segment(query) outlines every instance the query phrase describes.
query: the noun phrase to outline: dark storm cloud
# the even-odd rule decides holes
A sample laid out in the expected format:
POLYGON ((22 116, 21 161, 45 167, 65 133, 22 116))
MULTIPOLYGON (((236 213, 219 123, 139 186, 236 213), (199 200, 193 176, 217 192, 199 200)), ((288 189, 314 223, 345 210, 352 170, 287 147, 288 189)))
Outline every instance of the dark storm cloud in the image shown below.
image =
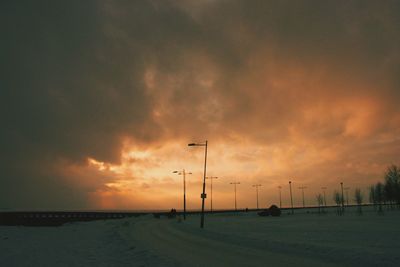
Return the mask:
MULTIPOLYGON (((0 54, 1 60, 1 164, 0 207, 48 207, 49 197, 54 207, 80 207, 88 204, 87 193, 95 190, 112 178, 89 171, 85 171, 86 159, 90 157, 100 161, 118 163, 123 143, 127 139, 136 144, 150 145, 154 142, 165 142, 176 137, 208 137, 222 140, 230 133, 244 134, 270 144, 286 141, 295 128, 317 143, 325 143, 326 138, 337 138, 344 133, 348 114, 340 115, 331 111, 344 103, 343 99, 368 97, 379 100, 386 108, 380 114, 393 122, 391 114, 398 114, 399 85, 400 5, 398 1, 109 1, 36 1, 28 4, 9 1, 0 4, 1 30, 0 54), (305 120, 303 110, 321 113, 325 116, 305 120), (64 171, 72 166, 81 166, 82 172, 73 173, 64 171), (83 186, 77 180, 91 180, 83 186)), ((399 130, 388 122, 384 125, 394 132, 399 130)))
MULTIPOLYGON (((174 83, 175 95, 186 95, 177 101, 178 110, 187 105, 188 96, 195 96, 195 99, 208 98, 201 93, 201 86, 193 82, 195 72, 200 77, 208 67, 215 67, 215 83, 210 90, 210 98, 216 100, 223 111, 223 123, 248 124, 249 114, 258 114, 254 118, 276 126, 280 124, 286 125, 302 114, 298 111, 313 105, 313 102, 335 102, 351 97, 374 97, 384 101, 387 105, 396 106, 399 95, 397 87, 389 84, 398 82, 397 73, 399 62, 399 4, 395 2, 359 1, 272 1, 204 1, 203 5, 190 2, 180 1, 181 7, 195 19, 201 38, 195 43, 196 52, 209 61, 205 63, 197 58, 188 57, 189 63, 179 65, 183 68, 176 75, 181 79, 179 84, 174 83), (277 79, 287 83, 276 86, 277 79)), ((192 108, 203 101, 195 101, 188 111, 190 120, 197 117, 201 109, 192 108)), ((161 74, 158 78, 165 85, 161 74)), ((278 135, 282 135, 282 131, 278 129, 278 135)), ((171 114, 177 109, 174 105, 171 114)))
MULTIPOLYGON (((147 34, 147 18, 156 15, 154 8, 147 2, 137 3, 115 24, 98 1, 46 2, 39 1, 30 3, 2 2, 1 7, 2 40, 1 45, 1 95, 2 123, 1 140, 2 182, 1 203, 7 207, 39 206, 46 203, 51 196, 47 192, 58 192, 54 202, 69 202, 71 198, 66 189, 59 190, 67 186, 61 171, 56 169, 59 161, 82 163, 90 156, 103 161, 118 162, 122 138, 127 136, 144 141, 150 141, 156 134, 146 131, 146 125, 151 125, 148 100, 144 94, 141 76, 146 59, 147 50, 153 51, 162 36, 147 34), (122 32, 122 36, 106 31, 109 24, 122 32), (127 41, 123 35, 129 36, 127 41)), ((161 29, 160 34, 169 34, 161 29)), ((74 188, 70 192, 80 189, 74 188)))

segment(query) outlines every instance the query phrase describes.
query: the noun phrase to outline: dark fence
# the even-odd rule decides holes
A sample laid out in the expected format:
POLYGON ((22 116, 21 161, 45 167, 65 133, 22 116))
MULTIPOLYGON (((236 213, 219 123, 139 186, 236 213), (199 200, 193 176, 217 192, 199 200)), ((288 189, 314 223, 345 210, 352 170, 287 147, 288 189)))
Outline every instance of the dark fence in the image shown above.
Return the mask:
POLYGON ((17 226, 15 225, 30 226, 59 226, 68 222, 85 221, 101 220, 110 219, 118 219, 128 217, 139 216, 147 213, 120 212, 49 212, 41 211, 39 212, 0 212, 0 225, 17 226))
MULTIPOLYGON (((75 212, 69 211, 25 211, 27 212, 19 211, 8 211, 6 212, 0 212, 0 225, 16 226, 20 225, 25 226, 59 226, 66 223, 81 221, 106 220, 107 219, 119 219, 129 217, 135 217, 148 214, 153 214, 156 218, 165 217, 170 217, 172 213, 168 212, 117 212, 101 211, 96 212, 90 211, 79 211, 75 212)), ((261 209, 239 209, 237 210, 228 209, 224 210, 215 210, 212 212, 208 210, 205 211, 206 214, 215 213, 249 212, 263 210, 261 209)), ((294 207, 294 210, 298 210, 307 209, 316 210, 319 208, 314 206, 307 207, 294 207)), ((201 213, 199 210, 193 211, 186 211, 186 215, 193 215, 201 213)), ((283 211, 290 211, 291 208, 286 207, 281 209, 283 211)), ((324 208, 330 209, 337 208, 337 206, 328 206, 324 208)), ((178 211, 173 215, 182 215, 183 211, 178 211)), ((373 206, 370 204, 365 204, 361 206, 373 206)), ((346 207, 354 207, 357 205, 344 206, 346 207)))

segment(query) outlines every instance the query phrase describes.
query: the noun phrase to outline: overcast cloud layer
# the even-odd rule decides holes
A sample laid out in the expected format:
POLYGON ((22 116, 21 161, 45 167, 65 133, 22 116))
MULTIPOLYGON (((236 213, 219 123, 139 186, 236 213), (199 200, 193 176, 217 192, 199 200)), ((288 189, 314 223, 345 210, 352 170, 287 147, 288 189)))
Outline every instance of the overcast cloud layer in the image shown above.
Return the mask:
MULTIPOLYGON (((339 176, 353 186, 364 187, 380 179, 387 165, 400 162, 400 1, 211 1, 35 1, 31 3, 4 2, 0 4, 1 39, 0 46, 1 142, 0 208, 16 209, 163 208, 179 205, 175 195, 180 189, 180 179, 169 178, 170 169, 192 167, 201 175, 201 151, 189 152, 184 144, 196 140, 210 139, 210 172, 249 183, 263 182, 267 193, 292 178, 299 184, 322 186, 338 184, 339 176)), ((219 190, 221 207, 230 202, 230 188, 226 180, 219 190)), ((199 195, 198 181, 193 181, 193 194, 199 195)), ((253 195, 252 189, 243 189, 243 202, 246 195, 253 195)), ((194 197, 192 207, 197 208, 198 197, 194 197)))

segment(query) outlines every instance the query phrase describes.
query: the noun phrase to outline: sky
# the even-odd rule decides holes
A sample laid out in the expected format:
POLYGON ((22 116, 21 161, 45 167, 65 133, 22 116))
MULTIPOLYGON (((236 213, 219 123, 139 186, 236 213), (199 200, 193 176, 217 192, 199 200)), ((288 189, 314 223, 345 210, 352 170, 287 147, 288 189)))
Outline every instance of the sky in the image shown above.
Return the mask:
MULTIPOLYGON (((232 182, 241 182, 237 187, 238 208, 255 208, 256 194, 253 184, 263 184, 259 189, 260 208, 279 203, 278 186, 282 186, 282 206, 289 206, 289 179, 292 184, 295 205, 302 205, 300 186, 305 186, 306 205, 316 205, 316 195, 326 186, 327 203, 333 202, 332 194, 343 182, 351 198, 355 187, 364 190, 366 200, 368 186, 382 179, 388 165, 400 163, 400 1, 341 1, 197 0, 89 1, 0 1, 0 115, 2 127, 0 133, 0 210, 98 210, 107 209, 130 210, 182 208, 183 178, 172 171, 184 169, 192 174, 186 176, 188 209, 200 209, 205 147, 188 147, 187 143, 208 141, 207 176, 218 176, 213 182, 213 208, 234 208, 234 194, 232 182)), ((210 185, 207 179, 206 209, 210 207, 210 185)))

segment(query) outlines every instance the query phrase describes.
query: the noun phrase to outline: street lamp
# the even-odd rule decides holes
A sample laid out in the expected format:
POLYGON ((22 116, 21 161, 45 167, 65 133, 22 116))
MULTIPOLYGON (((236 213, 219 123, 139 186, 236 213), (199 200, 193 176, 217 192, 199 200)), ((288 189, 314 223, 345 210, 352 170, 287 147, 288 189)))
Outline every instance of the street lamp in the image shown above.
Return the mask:
POLYGON ((340 183, 341 187, 342 195, 341 197, 343 198, 341 199, 342 205, 342 212, 344 212, 344 197, 343 186, 343 182, 340 183))
POLYGON ((203 190, 201 195, 202 201, 201 221, 200 226, 200 227, 203 228, 204 228, 204 202, 206 197, 205 188, 206 169, 207 158, 207 154, 208 142, 206 139, 205 143, 189 143, 188 146, 204 146, 205 148, 205 155, 204 166, 203 185, 203 190))
POLYGON ((324 199, 324 203, 325 209, 327 205, 326 202, 326 191, 324 191, 328 188, 326 187, 321 187, 322 191, 323 189, 324 199))
POLYGON ((212 177, 206 177, 206 179, 210 179, 211 180, 211 212, 213 212, 213 182, 212 182, 214 179, 218 179, 218 177, 214 176, 210 176, 212 177))
POLYGON ((236 195, 236 185, 240 184, 240 182, 232 182, 229 184, 233 184, 234 186, 235 200, 235 212, 237 210, 237 206, 236 195))
POLYGON ((303 186, 302 186, 297 189, 301 189, 302 191, 302 196, 303 204, 303 208, 305 208, 305 202, 304 193, 304 189, 307 189, 307 187, 303 186))
POLYGON ((253 184, 255 185, 251 185, 256 188, 256 192, 257 202, 256 201, 257 205, 257 211, 259 209, 258 194, 258 187, 263 186, 260 184, 253 184))
POLYGON ((183 177, 183 193, 184 191, 183 200, 184 206, 183 213, 183 217, 185 221, 186 219, 186 177, 185 179, 187 173, 188 174, 193 174, 190 172, 186 172, 184 168, 182 171, 173 171, 173 173, 177 173, 178 175, 182 175, 183 177))
POLYGON ((346 198, 347 208, 349 206, 349 202, 348 189, 349 191, 350 187, 345 187, 344 189, 346 192, 346 198))
POLYGON ((282 187, 280 186, 278 186, 279 192, 279 200, 280 206, 278 207, 282 208, 282 204, 281 191, 282 187))
POLYGON ((289 181, 290 192, 291 204, 292 214, 294 214, 293 201, 292 194, 292 190, 291 183, 293 182, 289 181))

